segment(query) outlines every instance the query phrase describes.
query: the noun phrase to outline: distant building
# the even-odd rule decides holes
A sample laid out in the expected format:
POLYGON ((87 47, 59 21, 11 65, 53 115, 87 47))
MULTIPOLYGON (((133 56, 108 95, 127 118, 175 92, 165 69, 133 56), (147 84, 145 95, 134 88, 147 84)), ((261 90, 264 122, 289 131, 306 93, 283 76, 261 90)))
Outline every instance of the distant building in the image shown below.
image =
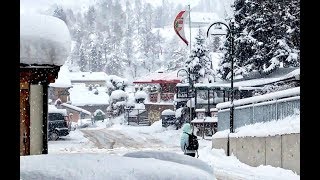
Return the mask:
POLYGON ((58 72, 58 77, 54 83, 50 83, 49 85, 48 92, 48 98, 52 100, 52 102, 54 102, 58 99, 60 99, 62 103, 65 103, 71 100, 70 99, 69 95, 71 94, 67 91, 72 87, 69 77, 69 73, 70 73, 67 66, 65 65, 63 65, 60 69, 59 74, 58 72))
POLYGON ((71 82, 71 84, 73 84, 83 83, 87 86, 91 85, 94 86, 98 84, 100 86, 106 86, 106 84, 107 74, 104 72, 71 72, 69 73, 71 82))
POLYGON ((180 77, 177 77, 177 72, 179 71, 174 71, 170 72, 160 72, 152 73, 142 77, 136 79, 133 83, 147 86, 148 96, 149 94, 148 101, 145 101, 145 108, 147 112, 149 121, 152 123, 156 121, 160 120, 162 111, 168 109, 174 110, 175 109, 174 100, 174 96, 176 92, 176 85, 181 82, 180 77))

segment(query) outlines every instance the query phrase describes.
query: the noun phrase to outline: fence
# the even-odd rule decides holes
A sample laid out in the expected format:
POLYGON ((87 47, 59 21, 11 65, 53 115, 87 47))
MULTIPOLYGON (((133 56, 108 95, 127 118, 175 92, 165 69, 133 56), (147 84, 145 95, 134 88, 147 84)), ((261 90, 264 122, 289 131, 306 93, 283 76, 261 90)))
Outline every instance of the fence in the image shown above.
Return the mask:
POLYGON ((148 118, 147 113, 145 109, 125 109, 125 117, 127 120, 128 125, 135 125, 150 126, 151 124, 151 123, 148 118))
MULTIPOLYGON (((279 119, 282 119, 288 116, 295 114, 296 110, 300 110, 300 87, 289 89, 282 91, 271 93, 264 95, 252 97, 234 101, 234 129, 245 125, 252 124, 260 122, 266 122, 279 119)), ((230 109, 231 105, 230 102, 226 102, 217 104, 218 112, 218 131, 225 130, 230 128, 230 109)))

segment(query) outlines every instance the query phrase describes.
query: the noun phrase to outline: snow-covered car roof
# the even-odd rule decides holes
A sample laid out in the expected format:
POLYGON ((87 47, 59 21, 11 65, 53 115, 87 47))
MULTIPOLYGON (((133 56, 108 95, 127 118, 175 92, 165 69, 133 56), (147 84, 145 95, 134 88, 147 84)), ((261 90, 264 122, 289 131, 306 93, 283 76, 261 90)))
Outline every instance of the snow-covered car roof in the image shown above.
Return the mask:
POLYGON ((146 180, 155 179, 183 179, 206 180, 213 180, 215 179, 214 175, 209 173, 208 170, 203 170, 203 167, 198 167, 201 161, 192 157, 173 153, 169 156, 176 156, 176 158, 173 157, 164 159, 144 157, 140 158, 136 156, 132 157, 117 156, 113 155, 94 153, 68 153, 66 154, 53 154, 24 156, 20 156, 20 178, 25 180, 32 179, 58 179, 65 180, 69 179, 86 180, 90 179, 94 180, 111 179, 123 180, 132 179, 146 180), (192 163, 191 160, 192 160, 198 163, 192 163), (184 165, 183 162, 190 162, 184 165), (190 165, 190 163, 195 164, 197 165, 190 165))

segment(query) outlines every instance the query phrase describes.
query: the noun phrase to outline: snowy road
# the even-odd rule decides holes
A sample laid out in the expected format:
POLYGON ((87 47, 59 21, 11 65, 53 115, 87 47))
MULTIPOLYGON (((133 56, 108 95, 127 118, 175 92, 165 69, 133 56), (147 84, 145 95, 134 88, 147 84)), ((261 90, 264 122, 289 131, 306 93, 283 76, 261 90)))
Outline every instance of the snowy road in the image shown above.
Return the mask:
MULTIPOLYGON (((116 155, 122 155, 130 152, 144 150, 157 150, 173 152, 180 154, 183 154, 180 148, 180 143, 181 129, 177 130, 174 129, 162 128, 160 123, 154 123, 152 126, 140 127, 124 125, 116 125, 106 128, 106 124, 98 121, 96 126, 76 130, 71 132, 68 136, 56 141, 49 141, 49 154, 64 153, 104 153, 116 155)), ((199 138, 199 158, 214 168, 214 172, 217 179, 224 180, 279 180, 288 179, 293 180, 300 179, 300 176, 295 174, 291 171, 275 167, 267 166, 252 167, 240 162, 235 156, 226 156, 222 149, 211 149, 212 143, 210 139, 206 140, 199 138)))
MULTIPOLYGON (((118 130, 113 130, 106 128, 105 129, 87 130, 81 130, 86 138, 87 138, 99 149, 112 149, 123 148, 135 150, 140 149, 154 149, 170 151, 176 152, 180 152, 180 146, 169 144, 155 137, 148 133, 139 133, 139 136, 134 137, 134 138, 129 135, 124 131, 118 130)), ((233 173, 224 171, 216 171, 215 174, 218 180, 220 179, 227 180, 244 180, 249 176, 242 177, 233 173)), ((199 159, 204 159, 205 157, 199 159)))

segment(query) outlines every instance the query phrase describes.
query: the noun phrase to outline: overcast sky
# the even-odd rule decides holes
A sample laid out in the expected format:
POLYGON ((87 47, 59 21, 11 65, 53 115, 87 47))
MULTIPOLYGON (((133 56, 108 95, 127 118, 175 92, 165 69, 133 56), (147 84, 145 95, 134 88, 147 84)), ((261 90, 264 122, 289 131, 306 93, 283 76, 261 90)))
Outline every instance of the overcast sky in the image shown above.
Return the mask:
MULTIPOLYGON (((46 9, 51 5, 57 3, 55 4, 60 4, 64 7, 70 8, 74 10, 87 9, 89 5, 94 3, 94 2, 98 0, 20 0, 20 11, 23 12, 33 12, 46 9)), ((186 5, 191 4, 191 7, 197 4, 199 0, 168 0, 169 2, 180 3, 183 5, 186 5)), ((142 1, 148 2, 155 6, 158 6, 162 4, 162 0, 144 0, 142 1)), ((124 2, 126 1, 124 0, 119 0, 124 2)), ((134 4, 134 0, 130 0, 133 2, 134 4)))
POLYGON ((82 7, 87 7, 91 4, 95 2, 97 0, 20 0, 20 11, 23 12, 34 12, 39 10, 43 10, 47 9, 51 5, 57 3, 55 4, 60 4, 68 8, 75 9, 73 10, 79 9, 82 7))

